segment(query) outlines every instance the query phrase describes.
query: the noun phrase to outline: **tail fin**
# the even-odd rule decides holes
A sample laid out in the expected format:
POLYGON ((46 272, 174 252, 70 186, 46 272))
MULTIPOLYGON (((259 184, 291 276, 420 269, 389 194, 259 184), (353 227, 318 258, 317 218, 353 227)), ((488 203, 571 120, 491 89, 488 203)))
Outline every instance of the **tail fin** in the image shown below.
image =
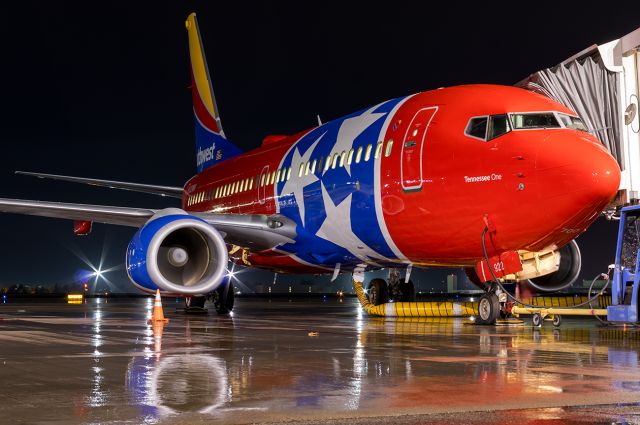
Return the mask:
POLYGON ((188 34, 189 48, 191 67, 192 91, 195 127, 197 172, 201 172, 208 167, 242 153, 241 149, 226 139, 223 131, 215 98, 199 31, 195 13, 191 13, 185 23, 188 34))

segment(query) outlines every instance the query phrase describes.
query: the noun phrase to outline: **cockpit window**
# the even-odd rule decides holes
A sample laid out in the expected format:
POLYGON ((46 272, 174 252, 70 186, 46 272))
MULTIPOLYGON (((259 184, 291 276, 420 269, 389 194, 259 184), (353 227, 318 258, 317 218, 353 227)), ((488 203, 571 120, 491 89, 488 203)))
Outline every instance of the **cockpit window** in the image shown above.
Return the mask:
POLYGON ((551 112, 544 112, 540 113, 521 113, 511 114, 512 125, 514 129, 529 129, 552 128, 559 128, 560 124, 556 118, 555 114, 551 112))
POLYGON ((580 118, 563 114, 558 114, 559 117, 564 127, 571 129, 588 132, 588 129, 584 123, 580 118))
POLYGON ((469 122, 466 129, 465 134, 474 137, 479 138, 484 140, 486 136, 486 131, 487 127, 488 117, 480 117, 472 118, 469 122))
POLYGON ((494 115, 490 117, 490 121, 487 136, 487 140, 491 140, 502 135, 507 133, 511 130, 508 118, 506 114, 502 115, 494 115))
POLYGON ((505 113, 500 115, 496 115, 471 118, 465 131, 466 135, 486 141, 494 139, 511 131, 511 128, 508 117, 505 113))

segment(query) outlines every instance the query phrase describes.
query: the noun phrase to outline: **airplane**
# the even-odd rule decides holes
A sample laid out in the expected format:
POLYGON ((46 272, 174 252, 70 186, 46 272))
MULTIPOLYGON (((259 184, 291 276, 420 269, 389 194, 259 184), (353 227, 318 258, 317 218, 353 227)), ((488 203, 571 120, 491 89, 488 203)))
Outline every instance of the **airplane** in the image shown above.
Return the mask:
POLYGON ((191 68, 197 173, 181 187, 175 187, 26 172, 20 174, 178 198, 182 208, 149 209, 0 198, 0 211, 73 220, 76 234, 87 234, 95 222, 139 228, 126 250, 126 271, 133 284, 143 291, 185 296, 189 307, 201 307, 209 296, 219 313, 231 312, 234 296, 227 269, 229 259, 236 264, 279 272, 329 274, 390 268, 390 280, 374 279, 368 287, 372 303, 410 300, 415 293, 410 278, 411 267, 463 267, 486 291, 481 300, 487 313, 477 320, 491 324, 499 314, 502 300, 494 286, 486 283, 498 278, 526 281, 538 290, 559 290, 573 283, 581 267, 580 252, 574 241, 604 210, 618 190, 621 172, 614 158, 588 130, 575 112, 545 96, 515 87, 478 84, 442 88, 388 100, 334 120, 291 135, 268 135, 258 148, 245 152, 225 137, 195 14, 186 19, 191 68))

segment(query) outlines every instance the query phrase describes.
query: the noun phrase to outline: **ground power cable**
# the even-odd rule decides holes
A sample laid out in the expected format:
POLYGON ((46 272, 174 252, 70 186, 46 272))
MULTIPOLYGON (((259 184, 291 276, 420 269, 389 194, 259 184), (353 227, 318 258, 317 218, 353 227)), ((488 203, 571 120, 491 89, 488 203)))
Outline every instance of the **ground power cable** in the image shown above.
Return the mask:
MULTIPOLYGON (((486 225, 483 231, 481 240, 484 257, 491 275, 495 283, 506 295, 509 299, 516 303, 528 308, 544 308, 544 306, 534 305, 526 303, 518 299, 507 291, 497 277, 494 272, 493 268, 490 263, 486 247, 486 235, 489 229, 486 225)), ((595 277, 590 288, 589 295, 594 282, 599 277, 606 276, 606 283, 600 291, 593 297, 588 299, 584 302, 571 306, 567 306, 568 309, 573 309, 581 307, 588 304, 593 309, 591 306, 591 302, 601 297, 609 284, 610 280, 607 274, 602 273, 595 277)))

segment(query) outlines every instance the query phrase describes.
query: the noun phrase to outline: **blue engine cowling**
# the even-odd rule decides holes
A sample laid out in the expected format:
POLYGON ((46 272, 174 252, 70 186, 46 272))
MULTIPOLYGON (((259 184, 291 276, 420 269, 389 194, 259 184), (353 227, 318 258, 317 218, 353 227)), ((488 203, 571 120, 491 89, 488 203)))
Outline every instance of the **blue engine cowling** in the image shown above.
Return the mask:
POLYGON ((225 242, 219 232, 203 220, 190 215, 181 209, 169 208, 156 213, 134 236, 127 249, 126 262, 127 273, 134 284, 144 291, 153 292, 157 289, 167 293, 190 295, 199 295, 209 293, 222 284, 225 277, 228 260, 228 254, 225 242))

